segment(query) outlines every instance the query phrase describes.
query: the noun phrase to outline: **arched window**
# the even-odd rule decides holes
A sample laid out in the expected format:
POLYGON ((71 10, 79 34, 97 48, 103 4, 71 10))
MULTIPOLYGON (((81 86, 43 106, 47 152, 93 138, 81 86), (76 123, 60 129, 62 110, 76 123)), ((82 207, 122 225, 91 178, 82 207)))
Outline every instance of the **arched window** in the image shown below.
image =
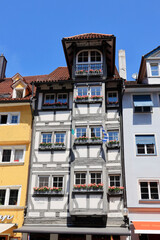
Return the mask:
POLYGON ((76 59, 76 74, 79 75, 86 75, 91 74, 93 75, 98 74, 102 74, 102 55, 100 51, 96 50, 86 50, 78 53, 76 59))

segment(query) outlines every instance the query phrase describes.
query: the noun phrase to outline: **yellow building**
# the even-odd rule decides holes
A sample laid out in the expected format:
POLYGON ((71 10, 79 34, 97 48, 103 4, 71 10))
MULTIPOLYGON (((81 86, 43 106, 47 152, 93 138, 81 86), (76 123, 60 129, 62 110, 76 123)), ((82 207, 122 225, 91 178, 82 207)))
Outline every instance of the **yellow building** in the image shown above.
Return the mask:
POLYGON ((21 233, 14 233, 13 230, 22 226, 26 209, 27 201, 27 191, 29 172, 29 167, 32 132, 32 95, 33 97, 31 82, 36 80, 38 76, 30 77, 23 77, 19 74, 17 74, 11 78, 3 78, 0 82, 0 240, 9 240, 21 239, 21 233))

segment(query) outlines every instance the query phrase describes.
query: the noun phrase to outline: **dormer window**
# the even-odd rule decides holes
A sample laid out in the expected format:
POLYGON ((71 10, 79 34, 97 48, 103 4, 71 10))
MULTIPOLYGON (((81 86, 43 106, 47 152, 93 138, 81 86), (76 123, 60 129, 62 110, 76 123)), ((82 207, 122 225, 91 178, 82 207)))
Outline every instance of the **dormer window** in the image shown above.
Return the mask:
POLYGON ((98 75, 102 74, 103 69, 102 62, 102 55, 100 51, 96 50, 84 50, 86 51, 82 51, 77 54, 76 63, 76 75, 98 75))
POLYGON ((151 63, 150 67, 151 65, 151 76, 159 76, 159 74, 158 63, 151 63))
POLYGON ((21 89, 23 90, 17 90, 16 88, 16 98, 23 98, 23 91, 25 90, 21 89))

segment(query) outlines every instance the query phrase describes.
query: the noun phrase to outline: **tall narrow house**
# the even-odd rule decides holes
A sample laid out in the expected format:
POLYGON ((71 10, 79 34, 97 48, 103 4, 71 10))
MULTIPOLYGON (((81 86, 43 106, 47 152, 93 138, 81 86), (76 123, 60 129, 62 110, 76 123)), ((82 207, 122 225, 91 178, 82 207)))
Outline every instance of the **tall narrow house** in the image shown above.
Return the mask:
POLYGON ((156 240, 160 239, 160 169, 160 132, 159 128, 160 118, 160 47, 156 48, 142 57, 141 64, 138 76, 138 80, 134 82, 126 82, 125 93, 123 98, 124 148, 126 179, 127 201, 129 216, 131 222, 132 236, 132 240, 156 240))
POLYGON ((36 92, 31 165, 27 214, 25 218, 24 226, 17 231, 23 232, 24 240, 30 235, 30 240, 35 239, 54 240, 77 239, 86 240, 115 239, 113 240, 126 239, 129 234, 128 229, 123 221, 123 182, 122 171, 123 153, 121 150, 121 117, 122 113, 121 102, 121 97, 123 86, 123 81, 120 77, 115 66, 115 39, 114 35, 90 33, 61 39, 67 63, 67 67, 59 67, 43 79, 38 79, 34 84, 38 90, 36 92))

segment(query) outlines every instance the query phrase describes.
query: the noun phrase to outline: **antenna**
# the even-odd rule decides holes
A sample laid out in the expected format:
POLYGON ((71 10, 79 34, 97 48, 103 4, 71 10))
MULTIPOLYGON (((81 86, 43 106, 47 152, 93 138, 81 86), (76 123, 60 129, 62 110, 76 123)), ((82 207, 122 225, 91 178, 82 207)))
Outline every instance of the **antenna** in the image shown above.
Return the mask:
POLYGON ((137 78, 138 80, 138 73, 133 73, 132 76, 132 78, 136 80, 137 78))

